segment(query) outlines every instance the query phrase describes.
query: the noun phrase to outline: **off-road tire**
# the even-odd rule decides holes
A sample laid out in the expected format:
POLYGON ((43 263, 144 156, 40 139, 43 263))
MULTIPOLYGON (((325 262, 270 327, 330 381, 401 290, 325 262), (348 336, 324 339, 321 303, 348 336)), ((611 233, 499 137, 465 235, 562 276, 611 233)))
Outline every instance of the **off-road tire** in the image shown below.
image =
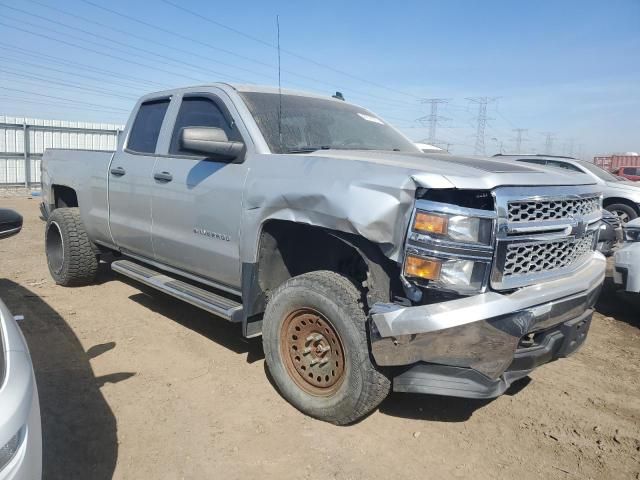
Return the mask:
POLYGON ((638 214, 636 210, 630 206, 625 204, 612 204, 605 207, 608 211, 613 213, 620 218, 623 223, 625 223, 638 217, 638 214), (622 213, 624 215, 619 215, 618 212, 622 213))
POLYGON ((48 218, 45 233, 45 247, 50 274, 57 284, 64 286, 78 286, 90 284, 95 280, 99 263, 95 247, 89 239, 80 217, 79 208, 59 208, 54 210, 48 218))
POLYGON ((366 316, 361 306, 361 293, 352 282, 342 275, 329 271, 316 271, 291 278, 274 291, 270 298, 263 319, 263 345, 266 363, 272 378, 283 397, 301 411, 309 416, 339 425, 353 423, 375 409, 388 395, 391 382, 387 375, 373 364, 368 346, 366 316), (343 347, 344 367, 341 382, 335 391, 327 395, 314 395, 299 386, 284 358, 281 346, 283 324, 292 313, 300 309, 310 309, 320 313, 335 331, 343 347))

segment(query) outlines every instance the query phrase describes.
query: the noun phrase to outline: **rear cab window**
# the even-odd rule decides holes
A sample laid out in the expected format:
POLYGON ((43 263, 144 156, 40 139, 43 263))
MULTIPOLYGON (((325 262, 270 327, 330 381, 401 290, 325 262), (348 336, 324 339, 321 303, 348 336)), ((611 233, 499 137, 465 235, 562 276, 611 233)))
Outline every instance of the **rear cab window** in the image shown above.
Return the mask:
POLYGON ((148 154, 154 154, 158 140, 163 121, 171 99, 165 98, 165 99, 149 101, 141 104, 131 129, 127 144, 127 150, 137 153, 148 154))

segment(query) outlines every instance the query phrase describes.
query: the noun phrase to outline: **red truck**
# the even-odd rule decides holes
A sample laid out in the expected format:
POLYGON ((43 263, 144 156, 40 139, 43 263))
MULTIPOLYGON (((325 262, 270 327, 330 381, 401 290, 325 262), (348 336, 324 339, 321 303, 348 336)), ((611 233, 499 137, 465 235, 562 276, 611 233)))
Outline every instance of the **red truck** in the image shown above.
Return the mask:
POLYGON ((636 181, 640 181, 640 155, 611 155, 607 156, 600 156, 594 157, 594 164, 619 176, 624 177, 630 180, 636 181))
POLYGON ((614 174, 632 181, 640 181, 640 166, 622 166, 617 168, 612 171, 614 174))

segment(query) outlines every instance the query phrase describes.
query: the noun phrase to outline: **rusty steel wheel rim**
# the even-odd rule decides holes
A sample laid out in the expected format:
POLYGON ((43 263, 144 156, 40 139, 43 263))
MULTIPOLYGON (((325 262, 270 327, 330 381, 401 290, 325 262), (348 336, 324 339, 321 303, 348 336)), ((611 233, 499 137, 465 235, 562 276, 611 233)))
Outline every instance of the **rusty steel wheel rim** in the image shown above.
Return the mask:
POLYGON ((340 338, 334 327, 321 313, 309 308, 301 308, 290 313, 285 319, 281 328, 280 345, 281 355, 288 374, 302 390, 310 394, 320 396, 327 396, 337 391, 343 381, 345 370, 344 349, 340 338))

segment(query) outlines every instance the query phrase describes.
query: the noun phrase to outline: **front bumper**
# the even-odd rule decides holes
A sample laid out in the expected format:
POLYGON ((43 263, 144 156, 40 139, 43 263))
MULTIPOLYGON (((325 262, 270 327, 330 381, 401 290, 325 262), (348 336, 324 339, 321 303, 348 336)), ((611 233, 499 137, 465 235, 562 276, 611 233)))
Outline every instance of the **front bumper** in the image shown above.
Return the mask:
MULTIPOLYGON (((527 335, 549 332, 572 321, 589 320, 605 275, 606 260, 600 253, 594 252, 590 260, 570 276, 519 289, 509 294, 492 292, 440 303, 406 308, 395 304, 376 304, 372 310, 372 319, 369 323, 372 353, 377 364, 383 366, 417 366, 421 363, 465 370, 492 383, 513 381, 515 377, 506 373, 515 360, 522 346, 521 341, 527 335)), ((546 355, 547 362, 554 357, 546 355)))

